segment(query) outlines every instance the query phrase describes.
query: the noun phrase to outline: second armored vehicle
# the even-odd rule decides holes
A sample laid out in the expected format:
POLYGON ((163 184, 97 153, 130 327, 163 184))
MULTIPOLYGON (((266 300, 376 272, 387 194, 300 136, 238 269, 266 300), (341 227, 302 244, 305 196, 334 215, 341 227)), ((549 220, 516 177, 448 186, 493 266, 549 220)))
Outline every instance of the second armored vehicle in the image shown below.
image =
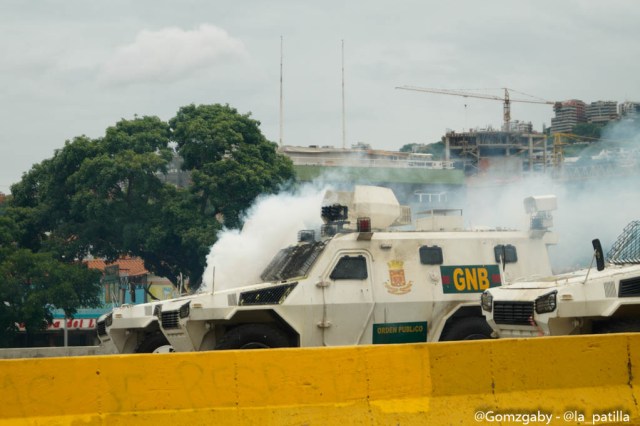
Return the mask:
POLYGON ((569 273, 511 283, 498 289, 488 289, 481 295, 483 312, 497 337, 534 337, 539 336, 640 331, 640 221, 633 221, 623 231, 607 255, 607 265, 598 240, 593 240, 594 256, 598 267, 583 269, 569 273))

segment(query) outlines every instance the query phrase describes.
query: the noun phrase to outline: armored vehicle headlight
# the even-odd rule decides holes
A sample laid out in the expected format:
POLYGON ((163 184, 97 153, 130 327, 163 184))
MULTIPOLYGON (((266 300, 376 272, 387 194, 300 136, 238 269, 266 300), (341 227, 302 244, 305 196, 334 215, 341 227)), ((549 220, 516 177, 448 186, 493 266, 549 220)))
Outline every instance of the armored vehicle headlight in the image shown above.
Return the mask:
POLYGON ((552 292, 539 297, 535 301, 535 309, 536 313, 540 314, 552 312, 557 308, 557 299, 556 301, 557 291, 552 292))
POLYGON ((184 318, 188 316, 189 316, 190 310, 190 302, 188 302, 186 303, 180 307, 179 312, 179 314, 180 318, 184 318))
POLYGON ((492 308, 493 296, 488 291, 484 291, 481 296, 481 303, 482 309, 488 312, 492 312, 492 308))

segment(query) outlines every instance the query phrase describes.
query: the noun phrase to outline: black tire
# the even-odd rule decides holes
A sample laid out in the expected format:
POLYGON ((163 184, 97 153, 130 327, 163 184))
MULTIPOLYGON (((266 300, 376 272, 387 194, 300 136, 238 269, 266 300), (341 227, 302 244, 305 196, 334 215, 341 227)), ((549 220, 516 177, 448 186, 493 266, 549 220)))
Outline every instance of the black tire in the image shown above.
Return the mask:
POLYGON ((158 353, 175 352, 164 335, 159 332, 150 335, 143 340, 135 350, 136 353, 158 353))
POLYGON ((219 341, 216 346, 216 350, 245 349, 256 349, 271 348, 288 347, 292 346, 291 341, 286 333, 280 329, 274 326, 266 324, 242 324, 227 331, 219 341))
POLYGON ((462 317, 449 324, 446 325, 441 336, 440 341, 449 341, 472 340, 489 339, 491 338, 492 330, 484 318, 480 317, 462 317))

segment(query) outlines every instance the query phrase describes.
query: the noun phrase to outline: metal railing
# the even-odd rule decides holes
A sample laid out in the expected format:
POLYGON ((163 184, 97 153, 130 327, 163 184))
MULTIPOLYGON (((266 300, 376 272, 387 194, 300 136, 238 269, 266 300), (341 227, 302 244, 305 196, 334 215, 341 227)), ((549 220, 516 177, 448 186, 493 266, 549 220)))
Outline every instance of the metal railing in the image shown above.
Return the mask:
POLYGON ((391 159, 359 158, 315 157, 311 158, 304 156, 288 155, 295 165, 312 165, 328 167, 381 167, 404 168, 439 169, 453 169, 453 161, 448 161, 422 160, 420 159, 391 159))

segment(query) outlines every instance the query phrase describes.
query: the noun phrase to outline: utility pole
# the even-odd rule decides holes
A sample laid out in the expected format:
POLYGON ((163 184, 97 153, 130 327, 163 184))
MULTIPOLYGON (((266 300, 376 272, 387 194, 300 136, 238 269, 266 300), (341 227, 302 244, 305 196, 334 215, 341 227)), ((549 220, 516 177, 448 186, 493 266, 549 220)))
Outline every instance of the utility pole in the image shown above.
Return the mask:
POLYGON ((63 346, 66 347, 68 346, 68 318, 65 310, 63 320, 63 346))
POLYGON ((280 105, 279 140, 279 146, 283 146, 283 36, 281 36, 280 55, 280 105))
POLYGON ((342 148, 345 149, 346 147, 346 134, 345 113, 345 94, 344 59, 344 40, 342 40, 342 148))

